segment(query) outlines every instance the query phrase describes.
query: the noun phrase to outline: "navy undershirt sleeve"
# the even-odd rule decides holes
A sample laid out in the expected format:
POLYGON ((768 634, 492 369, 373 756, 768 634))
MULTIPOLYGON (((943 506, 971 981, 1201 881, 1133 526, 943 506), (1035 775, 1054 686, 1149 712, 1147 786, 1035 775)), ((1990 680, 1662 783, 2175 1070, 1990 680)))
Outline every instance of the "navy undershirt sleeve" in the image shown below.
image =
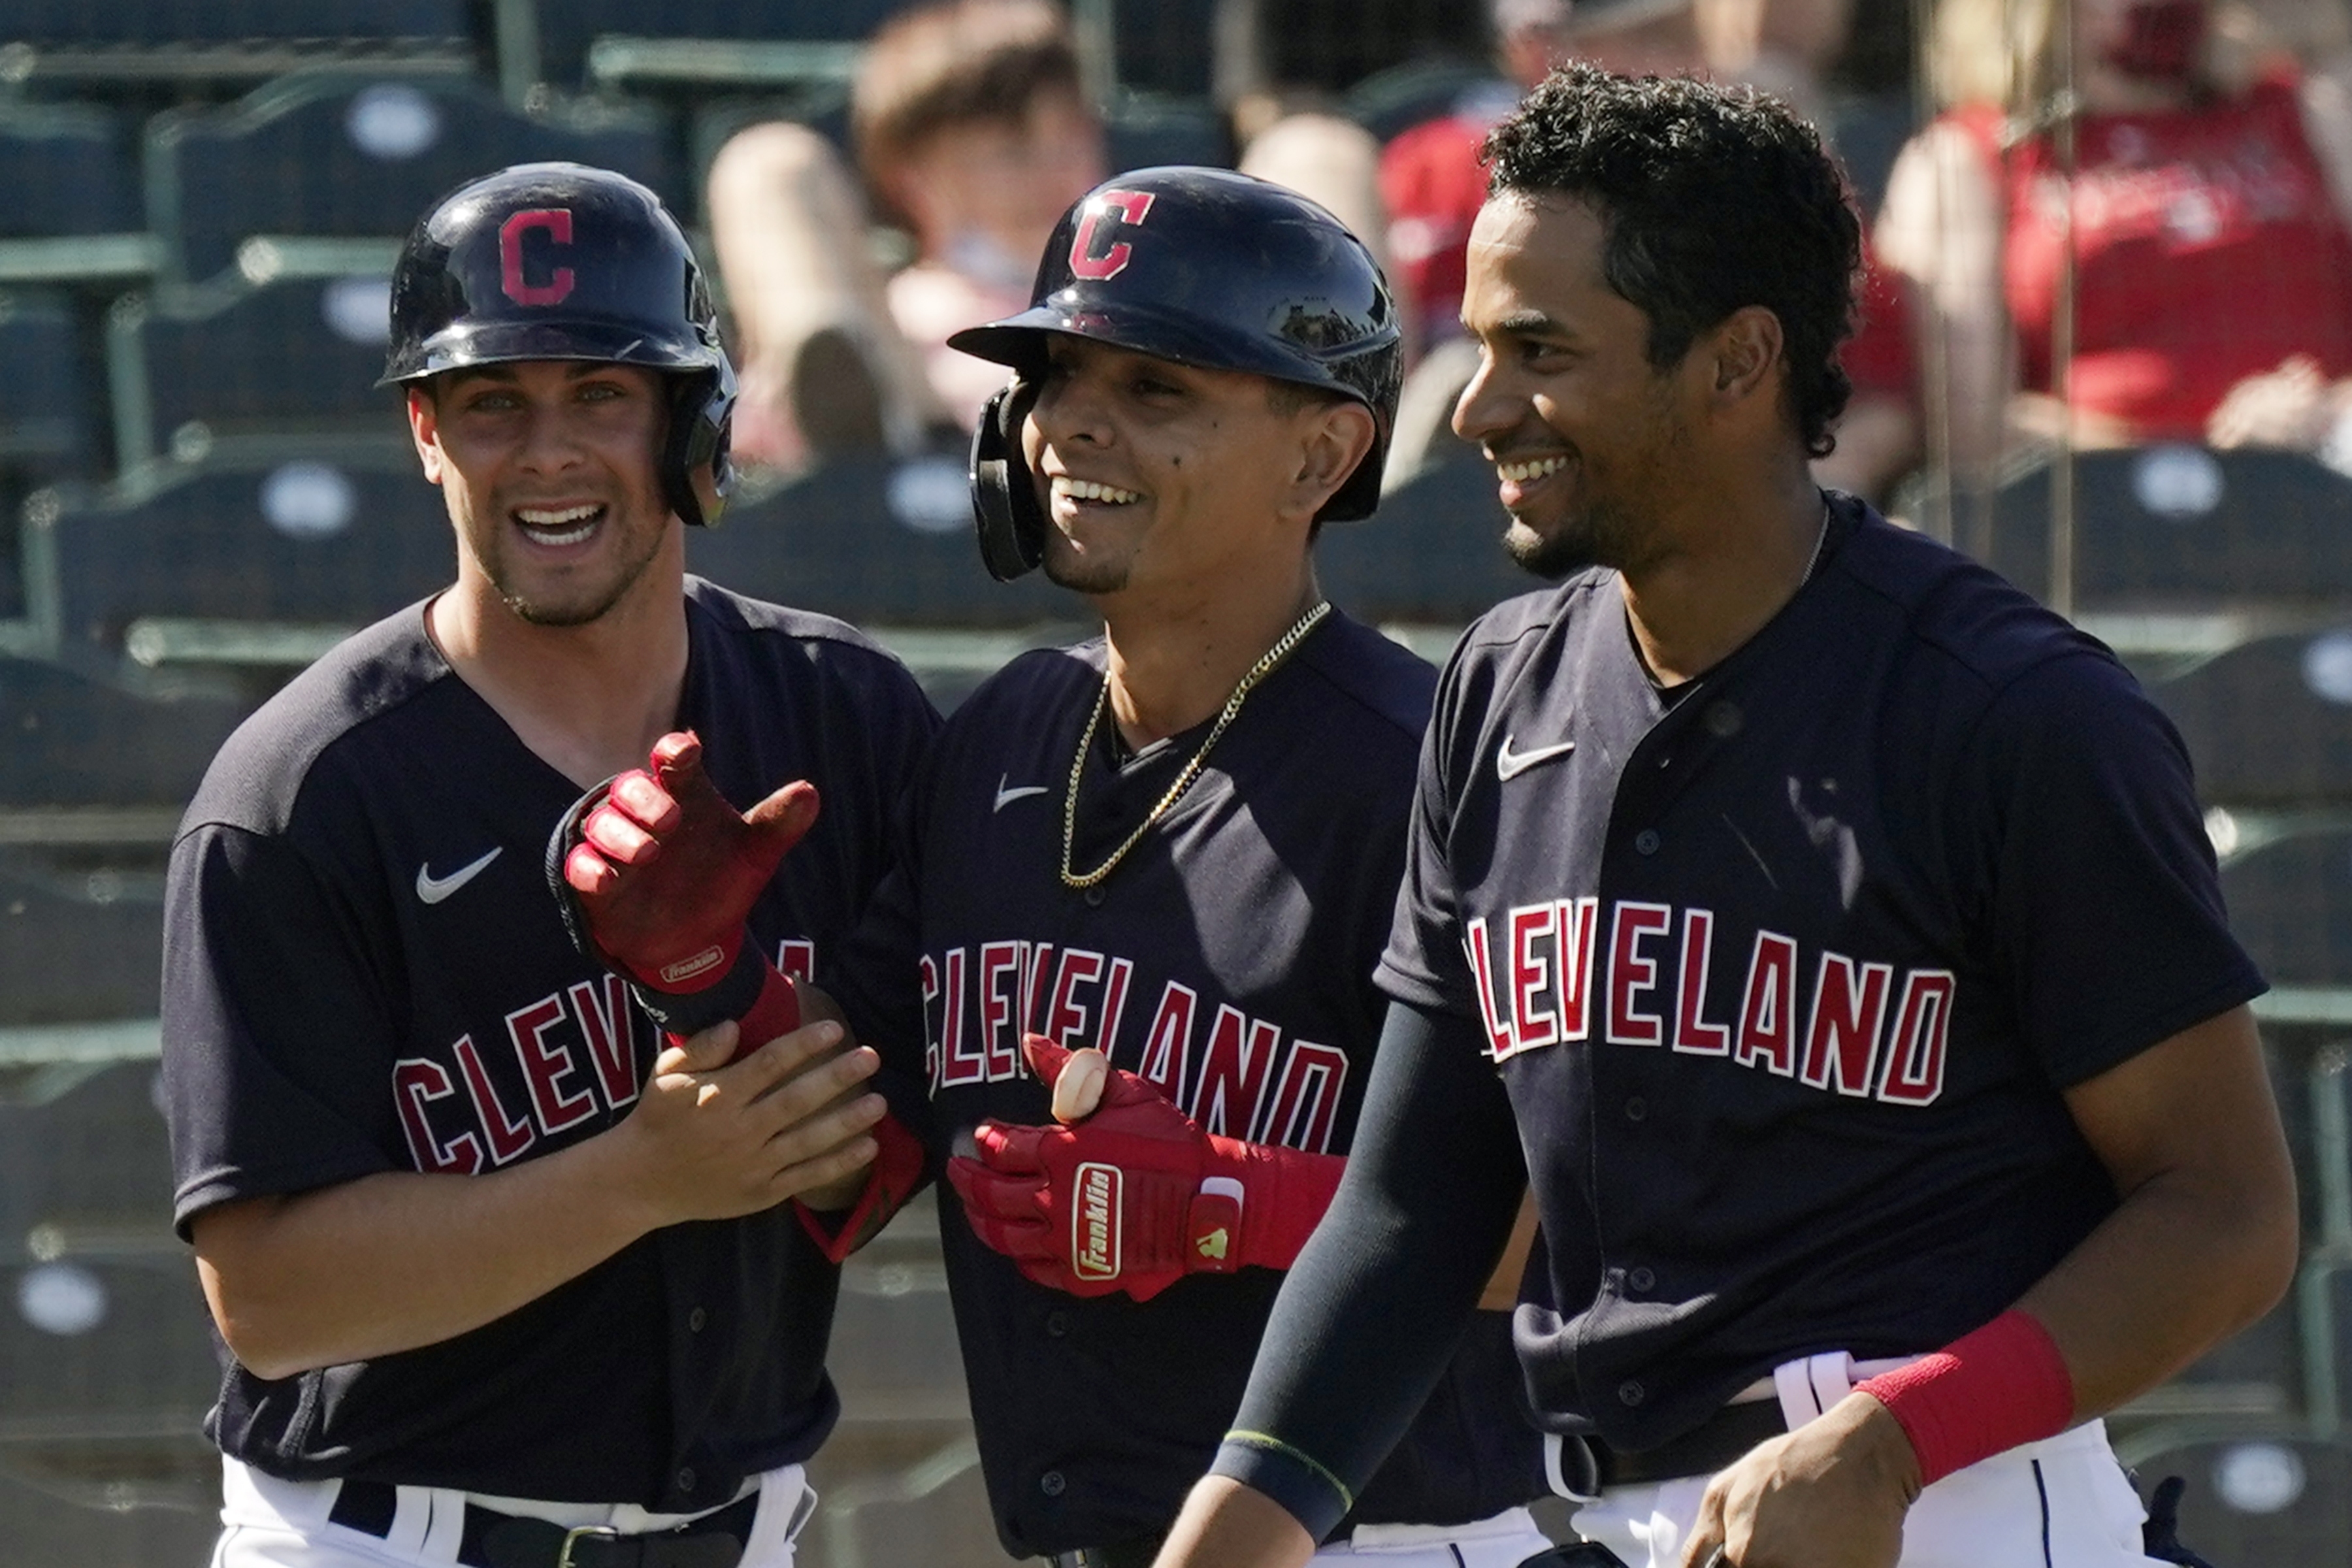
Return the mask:
POLYGON ((1339 1522, 1439 1380, 1511 1232, 1527 1180, 1511 1107, 1472 1021, 1393 1003, 1388 1014, 1344 1176, 1329 1211, 1289 1272, 1259 1348, 1246 1394, 1211 1472, 1236 1479, 1274 1499, 1320 1541, 1339 1522))

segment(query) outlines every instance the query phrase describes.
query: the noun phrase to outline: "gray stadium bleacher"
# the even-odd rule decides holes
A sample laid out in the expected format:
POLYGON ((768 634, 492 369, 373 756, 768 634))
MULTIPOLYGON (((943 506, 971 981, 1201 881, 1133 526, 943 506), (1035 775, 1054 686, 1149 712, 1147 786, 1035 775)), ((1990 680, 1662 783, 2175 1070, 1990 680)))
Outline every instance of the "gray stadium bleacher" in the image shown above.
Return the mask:
POLYGON ((627 105, 588 102, 531 115, 513 109, 486 87, 460 80, 375 79, 364 73, 308 73, 278 79, 231 105, 165 111, 150 121, 145 135, 147 218, 163 245, 163 276, 172 282, 203 283, 234 271, 257 283, 277 276, 388 271, 401 238, 431 202, 472 176, 516 163, 568 159, 617 170, 651 185, 675 206, 688 212, 660 118, 627 105))
POLYGON ((354 629, 441 586, 452 575, 452 535, 437 493, 416 474, 412 455, 351 453, 333 460, 299 459, 272 465, 169 468, 128 492, 71 489, 47 492, 28 503, 28 570, 54 607, 55 633, 59 654, 85 660, 129 658, 150 664, 168 661, 177 630, 251 626, 254 637, 354 629))

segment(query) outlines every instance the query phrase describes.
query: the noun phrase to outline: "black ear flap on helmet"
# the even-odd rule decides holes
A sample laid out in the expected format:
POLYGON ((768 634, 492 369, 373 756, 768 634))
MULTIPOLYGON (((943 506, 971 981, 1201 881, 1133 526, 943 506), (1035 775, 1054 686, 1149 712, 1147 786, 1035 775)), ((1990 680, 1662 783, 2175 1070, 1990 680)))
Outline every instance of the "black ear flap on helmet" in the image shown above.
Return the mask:
POLYGON ((683 522, 690 526, 716 526, 735 480, 730 454, 731 417, 734 396, 731 374, 672 375, 668 427, 659 470, 666 500, 683 522))
POLYGON ((1022 449, 1022 426, 1037 398, 1038 386, 1025 376, 1017 376, 992 397, 976 426, 971 446, 969 474, 980 551, 986 569, 996 581, 1012 582, 1042 563, 1046 520, 1037 502, 1033 475, 1022 449))

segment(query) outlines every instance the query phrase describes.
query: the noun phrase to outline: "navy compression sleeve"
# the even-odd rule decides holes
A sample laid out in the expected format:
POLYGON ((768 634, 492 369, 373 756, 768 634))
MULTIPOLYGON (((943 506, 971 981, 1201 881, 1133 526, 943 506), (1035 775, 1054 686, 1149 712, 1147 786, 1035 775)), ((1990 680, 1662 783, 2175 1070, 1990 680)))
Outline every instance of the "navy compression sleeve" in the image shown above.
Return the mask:
POLYGON ((1211 1470, 1264 1492, 1293 1514, 1320 1542, 1333 1528, 1412 1420, 1443 1371, 1508 1238, 1527 1181, 1513 1112, 1475 1024, 1391 1003, 1344 1174, 1329 1211, 1290 1270, 1262 1342, 1242 1406, 1211 1470))

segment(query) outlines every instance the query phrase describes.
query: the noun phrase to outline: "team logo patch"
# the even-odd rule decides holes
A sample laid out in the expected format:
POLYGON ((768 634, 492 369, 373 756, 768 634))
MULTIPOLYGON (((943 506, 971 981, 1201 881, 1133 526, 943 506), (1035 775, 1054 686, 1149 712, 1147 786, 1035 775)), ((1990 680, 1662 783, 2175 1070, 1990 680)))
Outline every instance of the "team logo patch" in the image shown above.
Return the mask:
POLYGON ((1126 268, 1132 258, 1132 247, 1126 241, 1113 238, 1118 227, 1140 227, 1156 198, 1156 193, 1103 190, 1089 201, 1073 239, 1069 255, 1070 270, 1077 278, 1096 281, 1111 279, 1126 268))
POLYGON ((1119 1220, 1123 1173, 1117 1166, 1090 1162, 1080 1163, 1076 1172, 1076 1200, 1072 1214, 1072 1253, 1074 1275, 1081 1280, 1106 1281, 1117 1279, 1120 1270, 1119 1220))
POLYGON ((505 219, 499 231, 502 291, 516 303, 526 306, 550 306, 562 302, 573 291, 577 277, 571 267, 554 267, 541 282, 531 282, 525 264, 523 237, 536 230, 545 233, 548 245, 569 249, 572 242, 572 214, 569 208, 520 209, 505 219))
POLYGON ((720 963, 724 956, 723 948, 715 945, 688 957, 663 966, 658 976, 666 984, 675 984, 708 972, 720 963))
POLYGON ((1196 1239, 1195 1246, 1201 1257, 1221 1261, 1227 1257, 1229 1247, 1229 1232, 1225 1226, 1219 1226, 1196 1239))

